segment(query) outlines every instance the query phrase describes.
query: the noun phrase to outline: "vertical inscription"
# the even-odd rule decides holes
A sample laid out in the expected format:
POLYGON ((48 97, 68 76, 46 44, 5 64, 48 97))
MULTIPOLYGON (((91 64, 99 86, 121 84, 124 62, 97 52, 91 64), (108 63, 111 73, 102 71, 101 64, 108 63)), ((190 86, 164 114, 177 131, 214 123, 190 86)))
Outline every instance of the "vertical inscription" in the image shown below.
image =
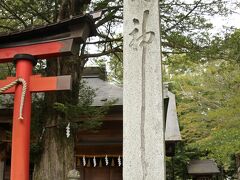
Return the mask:
POLYGON ((147 167, 148 165, 146 159, 146 155, 145 148, 146 150, 145 143, 146 145, 145 138, 145 133, 146 107, 146 62, 147 46, 152 43, 155 37, 155 33, 152 31, 147 31, 147 23, 149 16, 149 10, 145 10, 143 13, 142 25, 140 34, 139 29, 138 27, 140 23, 139 24, 139 19, 135 18, 133 20, 134 28, 129 35, 133 37, 129 44, 129 47, 136 51, 139 48, 141 48, 142 54, 142 62, 141 60, 142 66, 141 72, 142 78, 142 84, 141 88, 142 94, 141 100, 142 98, 141 107, 141 120, 140 124, 141 142, 141 146, 140 144, 141 150, 141 162, 143 174, 142 180, 145 180, 147 176, 148 172, 147 171, 147 167))
POLYGON ((143 174, 143 178, 141 179, 145 180, 147 176, 147 168, 146 157, 145 148, 146 150, 145 143, 145 120, 146 120, 145 116, 146 112, 145 113, 146 107, 146 99, 145 101, 146 95, 146 74, 145 75, 146 67, 146 52, 147 44, 151 42, 147 41, 145 34, 146 34, 146 27, 149 14, 149 12, 147 9, 145 12, 144 10, 142 25, 142 30, 143 38, 139 45, 140 46, 142 47, 142 98, 141 117, 141 122, 140 126, 141 130, 141 161, 143 174))

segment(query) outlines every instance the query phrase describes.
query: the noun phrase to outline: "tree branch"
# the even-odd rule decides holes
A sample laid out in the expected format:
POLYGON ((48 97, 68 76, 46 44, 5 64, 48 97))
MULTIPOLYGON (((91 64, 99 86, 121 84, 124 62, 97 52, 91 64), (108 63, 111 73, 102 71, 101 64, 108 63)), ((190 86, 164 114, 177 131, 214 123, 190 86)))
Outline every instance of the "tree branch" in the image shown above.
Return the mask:
POLYGON ((123 37, 119 37, 121 38, 111 39, 99 41, 90 42, 86 42, 86 44, 100 44, 112 42, 121 42, 123 39, 123 37))
POLYGON ((44 16, 35 9, 31 4, 32 3, 28 3, 23 0, 20 0, 21 2, 27 4, 29 8, 33 11, 33 15, 36 16, 40 17, 40 18, 48 23, 51 23, 51 21, 49 21, 47 17, 44 16))
POLYGON ((119 10, 118 9, 114 9, 113 11, 108 14, 102 19, 96 23, 96 27, 98 27, 112 20, 113 18, 114 20, 114 15, 113 17, 114 13, 115 13, 119 10))
POLYGON ((122 49, 118 48, 114 48, 114 49, 107 50, 100 53, 91 54, 87 54, 83 55, 83 58, 92 58, 102 56, 107 55, 118 52, 122 52, 122 49))
POLYGON ((7 29, 11 31, 14 31, 15 29, 7 26, 1 25, 0 24, 0 28, 5 29, 7 29))
POLYGON ((201 0, 199 0, 193 8, 183 17, 175 24, 172 26, 166 29, 166 32, 171 30, 175 28, 177 26, 191 14, 198 6, 201 2, 201 0))
POLYGON ((0 1, 0 6, 1 6, 12 15, 23 24, 26 29, 27 25, 25 21, 14 12, 15 11, 11 9, 4 1, 0 1))

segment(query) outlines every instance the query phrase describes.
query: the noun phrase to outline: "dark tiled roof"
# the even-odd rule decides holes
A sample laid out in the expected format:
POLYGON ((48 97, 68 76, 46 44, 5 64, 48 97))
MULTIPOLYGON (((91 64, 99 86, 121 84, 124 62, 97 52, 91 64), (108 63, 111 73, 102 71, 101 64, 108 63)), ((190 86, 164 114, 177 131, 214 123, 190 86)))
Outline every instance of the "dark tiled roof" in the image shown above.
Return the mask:
POLYGON ((193 160, 189 162, 188 168, 188 172, 190 175, 203 174, 216 174, 220 173, 220 172, 215 161, 211 160, 193 160))
MULTIPOLYGON (((88 76, 83 77, 83 79, 91 88, 95 89, 96 96, 92 105, 95 106, 100 106, 105 105, 106 101, 117 100, 114 105, 118 105, 122 106, 123 104, 123 89, 122 87, 117 85, 101 79, 96 75, 88 76)), ((167 86, 164 86, 164 99, 169 98, 166 119, 166 123, 165 140, 168 141, 172 142, 181 141, 181 136, 178 121, 176 107, 175 95, 169 91, 168 92, 167 86)))
POLYGON ((93 89, 95 90, 96 96, 92 105, 93 106, 100 106, 104 105, 107 101, 117 100, 116 101, 114 105, 123 105, 123 91, 122 87, 116 85, 107 81, 105 81, 101 79, 97 76, 87 76, 83 77, 83 79, 87 84, 89 86, 93 89))

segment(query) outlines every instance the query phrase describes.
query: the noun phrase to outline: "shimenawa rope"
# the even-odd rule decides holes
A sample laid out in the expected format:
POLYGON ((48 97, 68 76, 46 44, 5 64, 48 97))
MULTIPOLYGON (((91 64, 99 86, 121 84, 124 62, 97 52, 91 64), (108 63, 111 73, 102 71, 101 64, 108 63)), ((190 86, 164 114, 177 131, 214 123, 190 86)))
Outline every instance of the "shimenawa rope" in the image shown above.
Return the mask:
POLYGON ((18 119, 22 120, 23 118, 23 111, 24 101, 26 93, 27 85, 26 81, 22 78, 19 78, 17 79, 12 82, 1 88, 0 89, 0 94, 1 94, 5 91, 18 84, 22 84, 23 88, 22 86, 22 91, 20 105, 19 113, 19 117, 18 119))

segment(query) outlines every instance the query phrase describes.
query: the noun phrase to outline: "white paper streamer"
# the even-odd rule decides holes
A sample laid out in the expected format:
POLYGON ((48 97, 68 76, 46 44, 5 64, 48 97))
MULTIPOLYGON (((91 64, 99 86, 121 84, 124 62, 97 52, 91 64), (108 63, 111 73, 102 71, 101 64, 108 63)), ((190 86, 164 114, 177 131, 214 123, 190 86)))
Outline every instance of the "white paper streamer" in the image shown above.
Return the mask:
POLYGON ((107 155, 105 157, 105 163, 107 167, 109 163, 107 155))
POLYGON ((66 127, 66 137, 69 138, 70 136, 70 121, 66 127))
POLYGON ((86 159, 84 155, 82 161, 83 159, 83 166, 86 166, 86 159))
POLYGON ((119 155, 118 160, 118 166, 121 166, 121 157, 119 155))
POLYGON ((96 167, 96 165, 97 165, 95 156, 94 155, 93 162, 94 167, 96 167))

